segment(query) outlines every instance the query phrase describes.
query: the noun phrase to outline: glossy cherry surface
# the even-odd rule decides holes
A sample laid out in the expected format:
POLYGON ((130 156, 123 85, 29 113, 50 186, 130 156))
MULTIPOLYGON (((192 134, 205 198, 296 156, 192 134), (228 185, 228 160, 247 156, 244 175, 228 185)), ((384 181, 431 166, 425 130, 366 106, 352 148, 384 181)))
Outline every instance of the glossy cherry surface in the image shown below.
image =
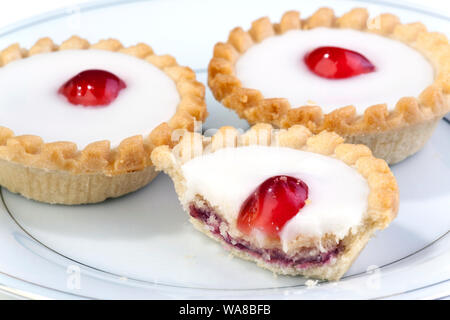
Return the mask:
POLYGON ((321 77, 332 79, 343 79, 375 71, 375 66, 363 55, 357 52, 338 47, 326 46, 328 47, 319 47, 310 52, 305 55, 304 60, 310 71, 321 77))
POLYGON ((303 208, 308 197, 308 186, 301 180, 293 177, 281 175, 283 176, 275 176, 270 178, 265 181, 246 199, 241 207, 237 223, 238 229, 244 233, 249 234, 256 229, 271 237, 277 238, 280 231, 286 223, 298 213, 303 208))
POLYGON ((59 93, 64 95, 70 103, 75 105, 92 106, 106 106, 116 99, 122 89, 126 88, 126 83, 115 75, 107 71, 101 70, 85 70, 76 75, 60 87, 59 93))

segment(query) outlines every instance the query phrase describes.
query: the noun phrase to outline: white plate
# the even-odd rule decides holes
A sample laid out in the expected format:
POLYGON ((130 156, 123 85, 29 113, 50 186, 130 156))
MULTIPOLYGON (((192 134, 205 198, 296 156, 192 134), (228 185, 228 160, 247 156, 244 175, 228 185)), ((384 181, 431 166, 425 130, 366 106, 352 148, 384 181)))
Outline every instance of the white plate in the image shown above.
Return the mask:
MULTIPOLYGON (((72 207, 43 204, 28 200, 2 189, 0 207, 0 289, 16 297, 40 298, 44 297, 59 298, 270 298, 444 298, 450 294, 450 170, 450 123, 441 121, 431 141, 416 155, 393 167, 401 192, 401 209, 398 217, 391 226, 372 240, 343 279, 337 283, 320 283, 314 288, 306 288, 304 279, 297 277, 275 277, 252 263, 230 258, 225 250, 193 229, 181 209, 168 176, 161 175, 147 187, 130 195, 99 204, 72 207)), ((449 18, 422 9, 387 3, 379 4, 369 1, 311 1, 300 3, 296 1, 248 1, 230 0, 226 2, 173 0, 172 1, 109 1, 44 15, 0 31, 0 48, 16 42, 29 47, 38 37, 49 36, 60 41, 75 33, 92 41, 109 37, 119 38, 125 45, 142 41, 151 44, 158 53, 170 53, 176 56, 181 64, 189 65, 196 70, 199 78, 205 82, 205 69, 216 41, 225 39, 229 30, 236 25, 249 26, 250 21, 265 14, 276 20, 288 9, 299 9, 305 17, 321 5, 330 5, 339 14, 355 6, 367 6, 373 14, 388 11, 398 14, 404 21, 423 21, 432 30, 449 30, 449 18)), ((210 112, 205 129, 228 124, 246 128, 247 124, 216 102, 208 91, 207 100, 210 112)))

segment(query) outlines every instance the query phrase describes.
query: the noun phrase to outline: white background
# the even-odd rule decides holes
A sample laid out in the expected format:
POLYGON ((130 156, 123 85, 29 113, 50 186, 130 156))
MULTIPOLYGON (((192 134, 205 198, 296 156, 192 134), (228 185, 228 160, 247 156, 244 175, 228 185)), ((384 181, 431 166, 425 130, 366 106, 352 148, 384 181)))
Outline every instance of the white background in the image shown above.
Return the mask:
MULTIPOLYGON (((61 8, 75 6, 79 4, 91 2, 98 2, 98 0, 38 0, 40 1, 32 0, 4 0, 2 4, 2 8, 0 11, 0 28, 38 14, 61 8)), ((450 15, 450 0, 408 0, 404 1, 400 0, 399 2, 413 5, 438 11, 442 14, 450 15)))
MULTIPOLYGON (((33 0, 4 0, 2 3, 2 8, 0 11, 0 29, 12 24, 28 18, 37 15, 50 11, 66 7, 73 7, 79 4, 98 1, 99 0, 41 0, 37 1, 33 0)), ((450 0, 408 0, 406 1, 397 1, 399 2, 437 11, 442 14, 450 16, 450 0)), ((9 297, 3 296, 0 292, 0 299, 6 299, 9 297)))

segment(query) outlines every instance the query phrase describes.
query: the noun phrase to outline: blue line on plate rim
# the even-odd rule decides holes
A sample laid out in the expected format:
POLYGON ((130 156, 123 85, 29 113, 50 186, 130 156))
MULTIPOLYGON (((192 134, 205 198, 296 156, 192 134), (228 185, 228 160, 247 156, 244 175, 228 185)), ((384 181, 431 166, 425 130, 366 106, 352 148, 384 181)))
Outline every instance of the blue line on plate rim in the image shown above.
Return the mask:
MULTIPOLYGON (((383 299, 390 298, 400 295, 415 292, 424 289, 428 288, 445 283, 450 281, 450 279, 445 279, 447 280, 444 280, 434 283, 420 287, 404 291, 399 293, 382 296, 371 300, 379 300, 383 299)), ((433 299, 436 300, 443 299, 447 296, 442 296, 444 297, 440 297, 433 299)), ((447 294, 447 293, 448 292, 444 293, 447 294)))

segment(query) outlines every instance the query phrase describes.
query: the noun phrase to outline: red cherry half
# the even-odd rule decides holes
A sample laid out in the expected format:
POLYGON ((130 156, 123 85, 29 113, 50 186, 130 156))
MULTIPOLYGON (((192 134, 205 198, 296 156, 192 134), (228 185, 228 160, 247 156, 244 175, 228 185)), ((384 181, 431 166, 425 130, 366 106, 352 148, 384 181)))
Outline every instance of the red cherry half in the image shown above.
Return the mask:
POLYGON ((116 99, 120 91, 126 87, 126 83, 115 75, 107 71, 101 70, 85 70, 76 75, 61 86, 58 92, 66 97, 69 102, 75 105, 92 106, 104 106, 109 104, 116 99))
POLYGON ((375 71, 375 66, 364 56, 357 52, 337 47, 329 47, 320 47, 306 54, 304 60, 310 71, 321 77, 332 79, 340 79, 347 78, 375 71))
POLYGON ((278 238, 278 234, 286 223, 293 217, 303 208, 308 197, 308 186, 301 180, 293 177, 281 175, 272 177, 263 182, 244 202, 241 207, 237 222, 238 229, 245 234, 249 234, 255 229, 261 231, 269 237, 278 238))

